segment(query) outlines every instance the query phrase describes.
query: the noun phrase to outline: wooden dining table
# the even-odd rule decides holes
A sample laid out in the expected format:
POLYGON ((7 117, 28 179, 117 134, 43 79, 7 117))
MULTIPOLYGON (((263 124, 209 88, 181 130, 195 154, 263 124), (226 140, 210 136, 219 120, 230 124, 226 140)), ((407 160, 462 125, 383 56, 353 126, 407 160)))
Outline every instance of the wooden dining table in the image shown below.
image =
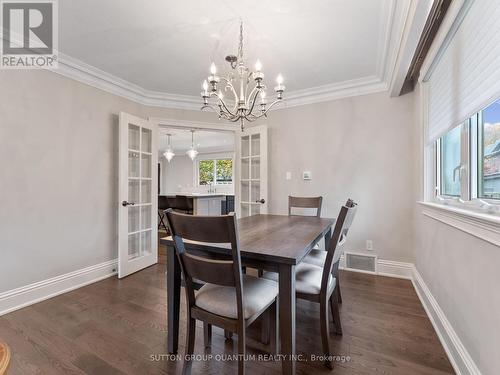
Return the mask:
MULTIPOLYGON (((325 247, 329 243, 331 235, 331 228, 334 223, 334 219, 313 217, 274 215, 263 214, 237 219, 237 227, 241 257, 243 266, 279 273, 279 325, 282 368, 282 374, 295 374, 296 362, 296 305, 295 268, 321 239, 325 238, 325 247)), ((167 299, 168 351, 172 354, 177 353, 178 347, 181 277, 180 267, 171 237, 164 237, 159 241, 167 247, 167 299)), ((196 243, 186 243, 186 249, 190 251, 216 255, 221 254, 227 255, 229 250, 225 247, 218 244, 196 243)))

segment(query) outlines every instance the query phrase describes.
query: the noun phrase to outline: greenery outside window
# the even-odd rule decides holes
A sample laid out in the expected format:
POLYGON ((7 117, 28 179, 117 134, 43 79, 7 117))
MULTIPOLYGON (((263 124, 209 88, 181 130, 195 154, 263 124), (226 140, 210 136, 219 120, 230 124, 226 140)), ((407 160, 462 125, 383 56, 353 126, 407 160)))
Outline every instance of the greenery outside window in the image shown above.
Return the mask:
POLYGON ((230 158, 223 158, 219 159, 207 159, 198 161, 198 183, 200 186, 211 185, 229 185, 233 183, 232 179, 233 177, 233 160, 230 158))

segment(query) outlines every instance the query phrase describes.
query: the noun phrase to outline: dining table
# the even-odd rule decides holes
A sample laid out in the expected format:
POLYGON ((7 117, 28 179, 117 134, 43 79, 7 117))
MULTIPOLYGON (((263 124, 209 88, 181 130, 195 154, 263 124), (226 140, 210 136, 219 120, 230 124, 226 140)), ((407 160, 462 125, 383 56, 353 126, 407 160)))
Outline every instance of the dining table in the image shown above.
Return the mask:
MULTIPOLYGON (((312 217, 263 214, 237 219, 237 228, 242 266, 266 271, 277 272, 279 276, 279 314, 280 358, 282 362, 282 374, 295 374, 297 358, 296 353, 296 302, 295 271, 297 267, 320 240, 324 237, 326 250, 331 237, 331 229, 335 219, 312 217)), ((160 239, 160 243, 167 247, 167 319, 168 353, 175 354, 178 350, 181 277, 180 265, 176 255, 173 240, 168 236, 160 239)), ((186 250, 207 255, 228 255, 229 248, 220 244, 214 244, 195 242, 185 242, 186 250)))

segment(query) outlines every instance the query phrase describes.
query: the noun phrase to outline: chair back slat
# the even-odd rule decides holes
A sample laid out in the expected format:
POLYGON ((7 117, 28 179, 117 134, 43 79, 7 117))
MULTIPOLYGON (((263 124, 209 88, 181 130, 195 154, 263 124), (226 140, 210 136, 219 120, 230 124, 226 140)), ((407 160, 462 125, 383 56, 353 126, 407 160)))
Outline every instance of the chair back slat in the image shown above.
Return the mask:
POLYGON ((289 200, 288 211, 289 216, 315 216, 320 217, 321 213, 322 201, 322 196, 316 197, 303 197, 289 196, 289 200), (293 208, 312 209, 316 209, 316 215, 298 215, 293 213, 293 208))
POLYGON ((336 221, 332 237, 327 250, 327 255, 324 266, 323 271, 321 288, 322 292, 326 293, 328 282, 334 266, 338 269, 338 264, 347 238, 347 234, 352 224, 357 208, 357 204, 353 201, 349 199, 344 207, 342 206, 336 221))
POLYGON ((181 256, 183 261, 186 273, 189 274, 192 279, 200 280, 204 282, 225 286, 236 286, 233 267, 234 263, 233 261, 206 259, 206 258, 197 256, 184 252, 181 256))
POLYGON ((216 216, 210 216, 188 215, 172 212, 167 216, 176 218, 170 222, 172 227, 173 233, 187 240, 212 243, 231 243, 230 225, 232 221, 234 224, 234 215, 216 216))

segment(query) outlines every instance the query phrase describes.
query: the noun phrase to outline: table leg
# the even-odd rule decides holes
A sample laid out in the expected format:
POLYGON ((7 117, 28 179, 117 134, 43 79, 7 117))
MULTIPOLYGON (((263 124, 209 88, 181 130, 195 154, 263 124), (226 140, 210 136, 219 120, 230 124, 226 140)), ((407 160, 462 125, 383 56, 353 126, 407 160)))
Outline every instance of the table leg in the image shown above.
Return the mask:
POLYGON ((284 356, 282 363, 282 373, 289 375, 295 374, 296 365, 295 360, 295 346, 296 336, 295 332, 296 326, 296 299, 295 276, 295 266, 291 265, 279 265, 279 307, 281 348, 281 352, 284 356))
POLYGON ((167 319, 168 325, 168 330, 167 334, 168 338, 168 351, 171 355, 177 353, 178 348, 179 328, 180 299, 181 279, 181 276, 180 264, 175 253, 175 248, 172 246, 167 246, 167 303, 168 303, 167 307, 168 315, 167 319))

